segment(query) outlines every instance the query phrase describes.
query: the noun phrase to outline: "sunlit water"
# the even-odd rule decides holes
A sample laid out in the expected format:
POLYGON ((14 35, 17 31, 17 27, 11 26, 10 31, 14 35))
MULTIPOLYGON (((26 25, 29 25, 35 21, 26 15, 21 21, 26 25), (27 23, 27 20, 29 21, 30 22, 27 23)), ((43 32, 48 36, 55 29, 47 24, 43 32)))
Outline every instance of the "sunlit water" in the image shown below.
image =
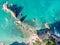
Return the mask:
MULTIPOLYGON (((26 19, 28 22, 27 23, 33 19, 31 18, 34 18, 38 21, 35 22, 37 26, 37 28, 43 28, 44 26, 44 22, 47 22, 51 24, 52 23, 54 23, 55 18, 58 22, 60 19, 60 12, 59 14, 60 8, 60 1, 58 0, 8 0, 9 3, 11 4, 11 3, 19 5, 17 6, 22 6, 23 8, 22 12, 20 12, 24 15, 28 15, 26 19)), ((6 43, 6 45, 8 45, 13 42, 18 40, 19 42, 23 41, 24 36, 18 27, 15 27, 17 26, 13 23, 15 19, 13 18, 9 12, 4 12, 2 9, 2 7, 0 7, 0 41, 2 41, 6 43)), ((56 30, 55 34, 59 35, 59 33, 60 33, 59 30, 56 30), (59 32, 58 34, 57 32, 58 32, 59 32)), ((4 1, 0 0, 0 4, 2 4, 7 0, 2 0, 4 1)))

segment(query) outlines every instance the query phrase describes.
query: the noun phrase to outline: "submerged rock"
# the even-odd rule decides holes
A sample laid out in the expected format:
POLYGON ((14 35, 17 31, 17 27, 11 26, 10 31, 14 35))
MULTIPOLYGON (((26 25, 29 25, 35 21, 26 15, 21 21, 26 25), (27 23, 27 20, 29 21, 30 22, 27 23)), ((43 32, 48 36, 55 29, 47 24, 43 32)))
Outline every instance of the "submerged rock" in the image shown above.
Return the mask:
POLYGON ((20 43, 19 42, 15 42, 10 45, 26 45, 24 42, 20 43))
POLYGON ((8 8, 12 10, 15 14, 16 17, 18 17, 19 13, 22 11, 23 7, 19 6, 19 7, 16 5, 11 5, 13 6, 9 5, 8 4, 8 8))
POLYGON ((22 23, 24 21, 27 16, 26 14, 25 16, 23 16, 20 20, 22 23))

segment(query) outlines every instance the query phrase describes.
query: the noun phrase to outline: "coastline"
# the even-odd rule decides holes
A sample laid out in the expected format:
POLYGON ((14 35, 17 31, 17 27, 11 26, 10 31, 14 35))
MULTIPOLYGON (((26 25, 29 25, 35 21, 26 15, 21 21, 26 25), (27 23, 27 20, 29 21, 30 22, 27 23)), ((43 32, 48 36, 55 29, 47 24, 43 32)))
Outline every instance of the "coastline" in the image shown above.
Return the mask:
POLYGON ((8 3, 9 2, 7 2, 3 4, 3 10, 11 13, 12 17, 14 17, 14 18, 18 20, 14 21, 14 22, 17 26, 23 30, 20 30, 24 33, 22 34, 29 33, 26 35, 31 35, 31 33, 34 33, 34 30, 37 30, 33 27, 32 27, 26 23, 21 22, 18 18, 16 18, 15 13, 11 10, 8 8, 7 9, 8 3), (19 25, 20 26, 18 26, 18 25, 19 25))
MULTIPOLYGON (((26 34, 27 33, 27 35, 29 35, 34 38, 33 36, 31 36, 32 33, 29 32, 33 30, 36 30, 36 29, 34 29, 30 25, 24 23, 22 23, 22 25, 18 27, 21 28, 23 33, 26 34), (28 32, 28 33, 27 32, 28 32)), ((7 8, 7 3, 4 3, 3 6, 4 7, 5 11, 10 12, 11 14, 16 20, 17 18, 15 17, 15 13, 13 11, 7 8)), ((47 28, 50 29, 49 25, 46 23, 45 26, 47 28)), ((18 19, 17 23, 18 22, 19 25, 21 21, 18 19)))
POLYGON ((16 20, 15 13, 13 11, 7 8, 8 2, 7 2, 3 4, 3 10, 11 13, 11 14, 16 20))

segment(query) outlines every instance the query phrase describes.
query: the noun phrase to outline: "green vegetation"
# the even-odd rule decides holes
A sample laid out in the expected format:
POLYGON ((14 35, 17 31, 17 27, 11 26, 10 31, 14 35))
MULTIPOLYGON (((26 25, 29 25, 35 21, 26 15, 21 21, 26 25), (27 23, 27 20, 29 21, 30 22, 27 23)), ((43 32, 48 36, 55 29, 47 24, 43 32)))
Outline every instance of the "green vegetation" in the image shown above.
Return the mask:
POLYGON ((33 45, 41 45, 41 43, 38 39, 36 40, 35 41, 34 43, 33 41, 33 45))
POLYGON ((56 45, 55 41, 52 39, 46 39, 42 41, 45 43, 43 44, 48 45, 56 45))

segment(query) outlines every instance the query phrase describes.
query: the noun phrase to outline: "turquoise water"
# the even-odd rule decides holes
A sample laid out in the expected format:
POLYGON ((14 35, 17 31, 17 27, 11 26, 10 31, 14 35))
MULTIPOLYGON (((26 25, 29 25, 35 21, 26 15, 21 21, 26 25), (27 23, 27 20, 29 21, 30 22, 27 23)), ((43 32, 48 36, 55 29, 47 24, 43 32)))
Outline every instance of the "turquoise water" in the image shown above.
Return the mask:
MULTIPOLYGON (((22 6, 23 7, 22 13, 23 15, 29 15, 27 16, 26 20, 30 21, 32 18, 36 18, 37 19, 37 23, 35 23, 40 25, 40 24, 43 25, 44 24, 44 22, 48 22, 48 23, 54 23, 54 19, 56 19, 58 21, 60 20, 60 0, 8 0, 8 1, 10 4, 13 3, 13 4, 17 4, 18 6, 22 6)), ((23 40, 21 40, 24 37, 22 36, 23 35, 22 32, 20 31, 21 30, 16 27, 13 23, 14 18, 11 15, 9 12, 5 12, 2 10, 2 7, 0 7, 0 41, 6 42, 6 45, 9 45, 12 42, 16 41, 17 39, 20 39, 19 41, 21 42, 21 41, 23 41, 23 40), (17 30, 18 32, 15 31, 17 30), (19 31, 20 31, 20 32, 19 31)), ((3 2, 5 2, 6 0, 4 0, 2 1, 2 0, 0 0, 0 4, 3 4, 3 2)), ((43 28, 43 27, 42 27, 43 28)))

